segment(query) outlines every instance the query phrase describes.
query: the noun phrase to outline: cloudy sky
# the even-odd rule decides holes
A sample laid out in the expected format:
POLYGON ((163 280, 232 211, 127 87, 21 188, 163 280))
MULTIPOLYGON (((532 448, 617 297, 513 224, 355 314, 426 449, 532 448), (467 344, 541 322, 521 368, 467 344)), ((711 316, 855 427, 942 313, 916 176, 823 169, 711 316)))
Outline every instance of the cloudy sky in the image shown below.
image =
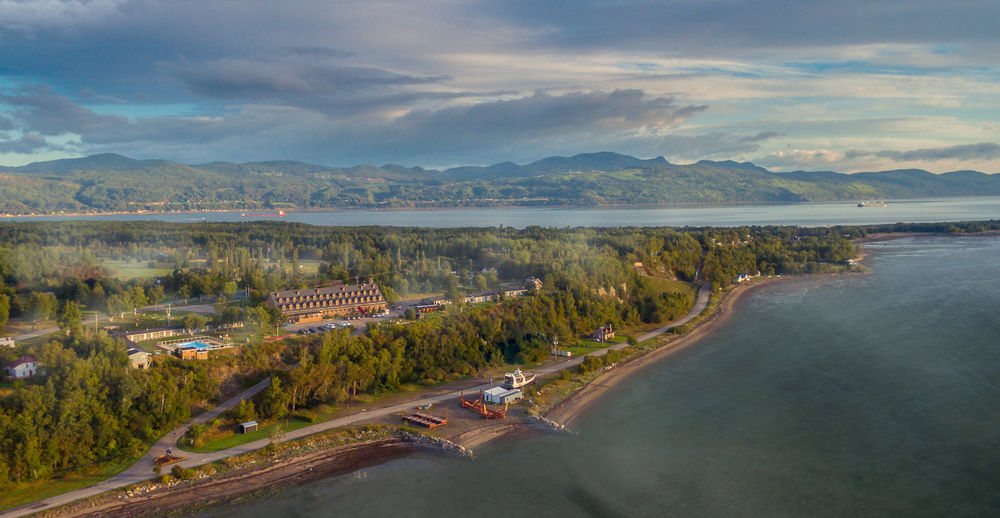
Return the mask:
POLYGON ((685 163, 705 159, 749 160, 774 170, 833 170, 849 172, 917 167, 937 172, 965 169, 1000 171, 1000 1, 844 0, 833 2, 708 0, 654 1, 469 1, 77 0, 0 0, 0 164, 9 165, 104 152, 188 162, 292 159, 337 166, 394 163, 435 167, 511 160, 521 163, 553 155, 612 151, 685 163))

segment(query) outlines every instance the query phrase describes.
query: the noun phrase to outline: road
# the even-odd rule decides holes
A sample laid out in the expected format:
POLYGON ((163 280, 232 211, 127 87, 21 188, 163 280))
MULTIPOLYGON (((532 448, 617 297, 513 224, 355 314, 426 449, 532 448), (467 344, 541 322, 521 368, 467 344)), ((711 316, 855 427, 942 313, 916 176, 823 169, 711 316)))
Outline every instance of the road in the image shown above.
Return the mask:
MULTIPOLYGON (((138 460, 131 466, 122 472, 90 487, 57 495, 34 503, 0 512, 0 516, 5 518, 23 516, 42 510, 60 506, 149 479, 156 476, 152 469, 154 458, 164 454, 167 448, 176 448, 177 442, 188 428, 195 424, 203 424, 230 409, 244 399, 249 398, 270 385, 270 377, 260 382, 221 404, 195 417, 165 434, 138 460)), ((186 455, 186 452, 178 452, 178 455, 186 455)))
MULTIPOLYGON (((62 494, 6 511, 0 511, 0 518, 24 516, 40 510, 63 505, 155 477, 152 467, 154 458, 163 454, 168 447, 173 448, 189 426, 206 422, 234 406, 242 399, 251 397, 269 385, 269 379, 263 381, 212 409, 196 417, 161 437, 145 455, 123 472, 91 487, 62 494)), ((354 414, 284 433, 280 441, 294 440, 339 427, 361 423, 397 414, 413 407, 440 403, 457 398, 463 393, 473 393, 490 388, 492 383, 465 386, 459 390, 446 389, 439 393, 379 408, 366 409, 354 414)), ((177 452, 187 459, 179 464, 186 469, 257 450, 266 447, 272 440, 267 438, 217 452, 205 453, 177 452)), ((678 320, 637 337, 641 342, 665 333, 671 329, 694 320, 706 309, 710 294, 709 285, 703 284, 698 292, 695 305, 690 312, 678 320)), ((584 356, 580 356, 534 370, 534 374, 547 375, 575 367, 582 363, 584 356)), ((603 356, 611 349, 618 350, 628 347, 628 343, 619 343, 587 355, 592 356, 603 356)))

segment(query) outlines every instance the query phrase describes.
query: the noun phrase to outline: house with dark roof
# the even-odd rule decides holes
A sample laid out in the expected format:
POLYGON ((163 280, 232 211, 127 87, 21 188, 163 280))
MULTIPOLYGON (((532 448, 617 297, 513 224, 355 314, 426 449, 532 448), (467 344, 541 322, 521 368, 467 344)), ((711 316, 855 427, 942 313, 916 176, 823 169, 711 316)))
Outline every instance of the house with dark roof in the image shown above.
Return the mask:
POLYGON ((38 363, 36 359, 30 356, 22 356, 3 368, 8 379, 21 379, 30 378, 36 375, 38 371, 38 363))
POLYGON ((127 349, 127 354, 131 367, 141 370, 149 369, 150 363, 150 353, 136 347, 131 347, 127 349))
POLYGON ((352 314, 370 314, 382 311, 386 306, 386 302, 377 284, 370 281, 366 283, 350 285, 338 285, 316 288, 274 292, 268 295, 267 302, 279 310, 291 322, 310 322, 352 314))

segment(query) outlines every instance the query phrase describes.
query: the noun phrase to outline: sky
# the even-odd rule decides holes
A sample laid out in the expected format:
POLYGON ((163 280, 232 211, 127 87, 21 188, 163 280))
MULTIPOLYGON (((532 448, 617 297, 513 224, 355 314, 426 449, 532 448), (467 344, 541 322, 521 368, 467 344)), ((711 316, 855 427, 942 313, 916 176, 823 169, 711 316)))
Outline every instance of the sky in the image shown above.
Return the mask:
POLYGON ((296 160, 333 166, 394 163, 428 167, 534 161, 548 156, 610 151, 686 164, 703 159, 749 161, 776 171, 823 170, 850 172, 919 168, 938 173, 956 170, 1000 171, 1000 1, 846 0, 819 3, 781 0, 573 1, 529 0, 478 1, 68 0, 0 0, 0 164, 8 165, 110 152, 137 158, 160 158, 184 162, 296 160))

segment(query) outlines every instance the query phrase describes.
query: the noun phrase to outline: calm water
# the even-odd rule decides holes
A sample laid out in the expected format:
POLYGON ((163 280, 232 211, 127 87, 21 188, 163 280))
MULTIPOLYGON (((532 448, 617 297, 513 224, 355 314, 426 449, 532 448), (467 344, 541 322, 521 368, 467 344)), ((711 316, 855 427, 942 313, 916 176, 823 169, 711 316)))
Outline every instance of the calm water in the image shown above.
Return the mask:
POLYGON ((751 205, 639 208, 510 208, 451 210, 435 210, 290 212, 283 218, 244 218, 238 213, 191 213, 102 216, 50 217, 30 217, 3 219, 16 221, 81 219, 96 220, 157 220, 177 222, 213 221, 248 221, 264 219, 299 222, 317 225, 353 226, 372 225, 440 227, 471 226, 485 227, 502 225, 520 228, 531 225, 556 227, 575 226, 697 226, 780 225, 816 226, 908 222, 925 222, 1000 219, 1000 197, 985 197, 945 198, 891 201, 888 207, 857 208, 854 202, 833 202, 778 205, 751 205))
POLYGON ((500 442, 481 451, 476 462, 420 454, 350 475, 324 480, 245 505, 210 511, 201 516, 233 517, 252 516, 603 516, 778 517, 829 516, 998 516, 1000 507, 1000 238, 908 238, 873 245, 875 274, 863 277, 798 281, 762 288, 718 333, 616 388, 576 426, 579 436, 538 434, 500 442))

